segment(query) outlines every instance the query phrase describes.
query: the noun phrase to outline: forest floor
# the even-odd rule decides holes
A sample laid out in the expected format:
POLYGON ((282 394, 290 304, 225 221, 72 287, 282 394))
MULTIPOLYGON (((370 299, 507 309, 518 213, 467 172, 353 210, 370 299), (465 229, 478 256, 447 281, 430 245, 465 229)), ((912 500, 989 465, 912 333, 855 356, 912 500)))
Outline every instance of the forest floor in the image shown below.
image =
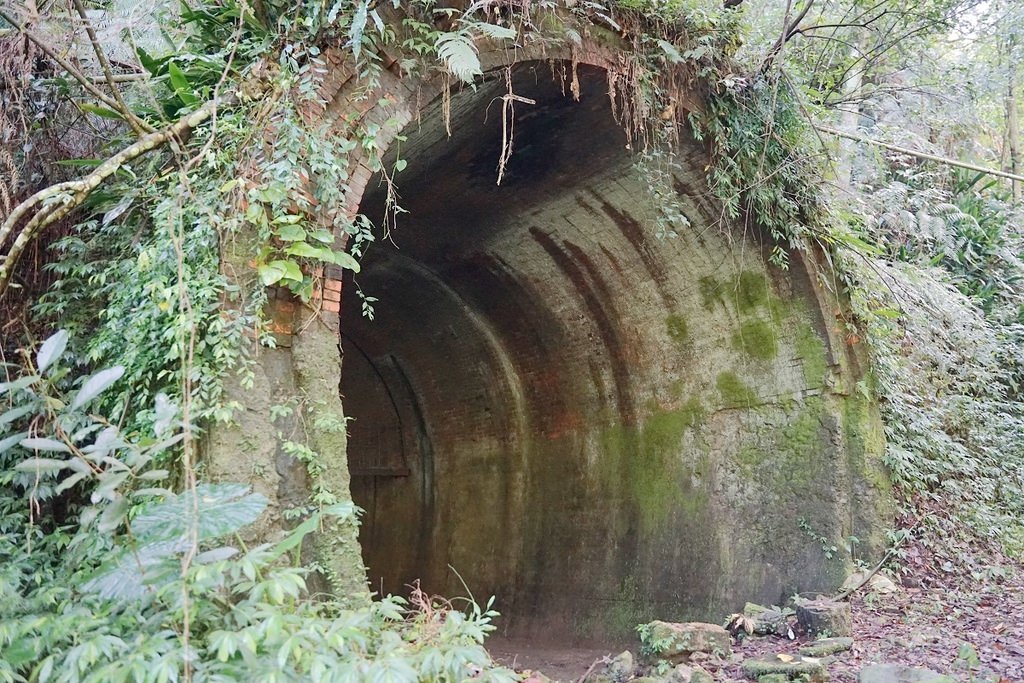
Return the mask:
MULTIPOLYGON (((965 682, 1024 683, 1024 567, 1003 564, 996 568, 987 568, 970 576, 919 566, 898 592, 890 594, 862 593, 851 596, 855 644, 852 650, 836 655, 828 666, 831 681, 856 683, 861 668, 873 663, 887 663, 923 667, 965 682)), ((591 648, 557 648, 549 642, 498 641, 490 649, 495 659, 520 671, 533 670, 562 682, 579 681, 595 661, 621 652, 591 648)), ((719 660, 709 659, 699 662, 721 682, 746 681, 739 667, 746 658, 779 654, 798 655, 798 649, 812 639, 804 635, 792 640, 777 637, 749 638, 735 645, 732 657, 719 660)), ((639 643, 630 647, 635 653, 639 643)))

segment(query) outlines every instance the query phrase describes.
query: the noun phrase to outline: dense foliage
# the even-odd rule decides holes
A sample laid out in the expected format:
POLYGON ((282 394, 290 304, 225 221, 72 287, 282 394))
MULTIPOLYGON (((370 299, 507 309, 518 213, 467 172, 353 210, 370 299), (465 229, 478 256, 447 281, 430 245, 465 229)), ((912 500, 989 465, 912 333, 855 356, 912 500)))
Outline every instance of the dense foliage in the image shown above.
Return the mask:
MULTIPOLYGON (((32 302, 34 329, 65 328, 6 370, 9 381, 1 386, 0 495, 0 680, 408 680, 508 679, 480 647, 494 613, 471 602, 464 611, 418 593, 411 607, 394 598, 363 606, 310 598, 312 568, 299 566, 297 549, 323 519, 354 516, 352 507, 310 503, 293 533, 275 545, 245 548, 245 529, 263 510, 262 498, 236 486, 198 484, 192 451, 203 421, 232 418, 220 388, 228 372, 250 382, 250 340, 273 344, 261 314, 268 285, 283 287, 309 303, 325 265, 358 271, 358 259, 374 236, 369 218, 340 210, 355 155, 393 183, 405 161, 383 169, 379 136, 396 122, 361 124, 328 135, 315 124, 324 49, 343 48, 362 83, 355 97, 372 98, 387 47, 406 73, 439 74, 449 87, 478 78, 482 42, 574 43, 586 25, 610 29, 633 49, 619 118, 644 149, 640 165, 663 212, 662 235, 688 227, 671 202, 672 143, 687 132, 707 141, 709 182, 728 218, 772 237, 774 263, 785 267, 790 251, 816 241, 839 267, 854 310, 849 335, 868 337, 875 373, 859 390, 879 396, 887 418, 888 460, 910 526, 929 533, 942 558, 953 557, 980 537, 1016 554, 1024 551, 1024 396, 1022 390, 1024 276, 1018 208, 1003 186, 911 158, 842 151, 858 163, 830 170, 821 162, 835 146, 813 135, 812 123, 843 125, 850 102, 892 131, 933 97, 920 81, 905 87, 908 56, 946 35, 963 3, 935 2, 912 14, 888 2, 876 25, 859 3, 823 3, 813 17, 818 26, 841 26, 820 44, 788 29, 792 16, 737 10, 695 0, 632 0, 615 3, 513 3, 496 13, 477 2, 467 14, 429 0, 407 3, 397 23, 388 13, 398 2, 195 2, 159 20, 163 39, 130 45, 145 76, 142 86, 124 91, 131 113, 89 103, 72 78, 27 73, 17 110, 29 112, 41 92, 76 103, 99 139, 71 167, 84 173, 137 138, 139 125, 158 129, 215 103, 215 113, 157 152, 127 162, 87 199, 50 249, 48 289, 32 302), (699 82, 708 109, 688 116, 673 109, 677 94, 699 82), (834 174, 844 196, 822 192, 820 179, 834 174), (537 16, 558 9, 568 20, 546 25, 537 16), (904 33, 903 54, 885 43, 904 33)), ((30 146, 53 121, 40 117, 20 130, 30 146)), ((21 150, 37 175, 67 173, 21 150)), ((24 187, 3 185, 5 214, 24 187)), ((946 140, 931 121, 918 138, 946 140)), ((974 151, 947 147, 932 152, 968 157, 974 151)))

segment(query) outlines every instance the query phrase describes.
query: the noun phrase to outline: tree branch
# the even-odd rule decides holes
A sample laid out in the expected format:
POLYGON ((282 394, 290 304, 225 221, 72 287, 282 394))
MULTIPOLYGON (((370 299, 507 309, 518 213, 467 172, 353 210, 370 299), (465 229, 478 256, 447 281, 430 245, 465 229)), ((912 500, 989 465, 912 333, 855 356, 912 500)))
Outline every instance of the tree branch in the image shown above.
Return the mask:
POLYGON ((827 134, 881 147, 889 150, 923 159, 999 177, 1006 178, 1017 181, 1024 182, 1024 176, 996 169, 985 167, 978 165, 890 144, 881 141, 819 125, 813 125, 814 129, 827 134))
POLYGON ((114 75, 109 61, 99 42, 96 32, 88 16, 83 0, 73 0, 74 5, 82 21, 92 47, 100 63, 106 81, 111 91, 127 121, 137 135, 142 135, 146 132, 154 132, 153 128, 141 120, 133 113, 124 100, 121 93, 114 80, 114 75))
MULTIPOLYGON (((126 110, 122 110, 122 106, 115 100, 107 96, 94 85, 90 79, 83 74, 70 62, 58 54, 41 38, 28 28, 2 7, 0 7, 0 18, 13 26, 73 78, 80 83, 82 87, 110 109, 122 113, 127 119, 131 117, 131 113, 126 110)), ((156 130, 147 124, 143 123, 143 128, 151 132, 156 130)))
POLYGON ((16 206, 0 227, 0 247, 5 244, 23 220, 28 219, 18 233, 6 254, 0 255, 0 298, 5 293, 10 282, 14 268, 25 249, 43 229, 66 216, 84 203, 91 193, 125 164, 183 136, 210 118, 219 106, 231 106, 239 100, 232 94, 218 100, 211 100, 167 128, 144 135, 131 145, 106 160, 88 175, 78 180, 63 182, 40 190, 16 206))
POLYGON ((762 73, 766 72, 790 38, 797 33, 800 23, 806 16, 814 4, 814 0, 806 0, 804 7, 798 15, 790 22, 784 28, 783 32, 767 53, 761 68, 762 73))

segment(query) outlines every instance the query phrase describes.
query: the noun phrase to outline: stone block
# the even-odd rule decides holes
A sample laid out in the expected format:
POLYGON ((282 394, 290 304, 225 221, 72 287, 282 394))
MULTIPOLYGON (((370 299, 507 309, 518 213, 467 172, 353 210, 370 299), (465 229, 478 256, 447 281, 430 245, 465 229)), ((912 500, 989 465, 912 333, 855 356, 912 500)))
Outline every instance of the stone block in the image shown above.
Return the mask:
POLYGON ((849 650, 853 647, 854 639, 847 637, 836 637, 834 638, 826 638, 817 640, 810 643, 800 649, 800 654, 805 656, 814 657, 823 657, 849 650))
POLYGON ((649 660, 664 659, 677 662, 688 657, 695 652, 711 653, 716 652, 727 654, 731 652, 731 639, 729 633, 719 625, 699 622, 677 623, 654 621, 646 625, 641 634, 642 652, 649 660))
POLYGON ((928 669, 919 668, 898 664, 876 664, 863 668, 859 675, 857 683, 954 683, 955 679, 949 676, 943 675, 928 669))
POLYGON ((815 635, 824 634, 843 637, 852 635, 852 614, 849 604, 826 599, 818 599, 816 600, 804 600, 796 602, 796 615, 801 625, 810 633, 815 635))
POLYGON ((822 662, 815 659, 796 657, 785 655, 777 655, 773 657, 758 658, 746 660, 742 665, 742 671, 748 678, 760 681, 762 677, 778 674, 783 675, 791 679, 802 678, 810 683, 822 683, 828 680, 828 671, 822 662))

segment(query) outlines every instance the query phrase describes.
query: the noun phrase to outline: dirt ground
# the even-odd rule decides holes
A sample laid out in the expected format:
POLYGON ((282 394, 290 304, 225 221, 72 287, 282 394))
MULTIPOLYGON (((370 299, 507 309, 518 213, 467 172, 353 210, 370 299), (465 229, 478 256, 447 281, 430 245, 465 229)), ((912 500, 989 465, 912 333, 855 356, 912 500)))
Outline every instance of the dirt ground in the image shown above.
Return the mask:
MULTIPOLYGON (((921 572, 903 580, 901 589, 895 594, 858 593, 851 598, 854 621, 854 649, 837 655, 829 665, 830 681, 855 683, 860 669, 871 663, 895 663, 928 668, 965 682, 1024 683, 1024 570, 1017 567, 1010 569, 983 570, 968 578, 938 571, 921 572)), ((620 652, 623 648, 559 648, 547 643, 524 641, 496 640, 488 647, 496 660, 519 671, 536 670, 559 682, 579 681, 597 659, 620 652)), ((732 657, 720 660, 708 659, 699 663, 723 683, 745 681, 739 667, 746 658, 782 653, 795 655, 809 637, 800 635, 792 641, 774 637, 746 639, 735 645, 732 657)), ((636 652, 638 643, 630 648, 636 652)))

